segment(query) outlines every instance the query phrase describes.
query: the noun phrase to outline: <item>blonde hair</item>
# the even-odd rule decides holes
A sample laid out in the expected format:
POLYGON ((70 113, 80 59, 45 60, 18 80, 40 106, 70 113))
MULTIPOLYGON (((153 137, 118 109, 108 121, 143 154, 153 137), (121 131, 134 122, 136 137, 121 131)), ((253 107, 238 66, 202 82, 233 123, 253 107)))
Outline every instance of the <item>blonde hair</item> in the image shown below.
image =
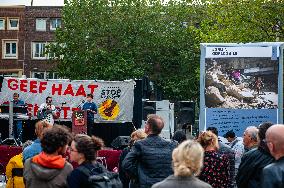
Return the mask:
POLYGON ((210 131, 204 131, 206 132, 202 132, 199 136, 197 140, 201 145, 204 149, 205 149, 210 146, 215 148, 217 150, 219 149, 219 145, 217 136, 212 132, 210 131))
POLYGON ((133 132, 132 132, 131 136, 131 140, 134 140, 132 141, 143 139, 147 137, 147 135, 143 129, 139 129, 137 130, 133 132))
POLYGON ((51 128, 52 128, 52 124, 51 124, 46 121, 41 120, 43 121, 38 121, 35 125, 35 132, 37 136, 37 137, 41 139, 43 135, 44 130, 51 128))
POLYGON ((190 176, 195 175, 195 176, 199 174, 201 169, 203 165, 203 161, 204 151, 200 144, 197 142, 192 140, 188 140, 183 142, 175 149, 174 150, 172 155, 173 161, 174 176, 190 176))

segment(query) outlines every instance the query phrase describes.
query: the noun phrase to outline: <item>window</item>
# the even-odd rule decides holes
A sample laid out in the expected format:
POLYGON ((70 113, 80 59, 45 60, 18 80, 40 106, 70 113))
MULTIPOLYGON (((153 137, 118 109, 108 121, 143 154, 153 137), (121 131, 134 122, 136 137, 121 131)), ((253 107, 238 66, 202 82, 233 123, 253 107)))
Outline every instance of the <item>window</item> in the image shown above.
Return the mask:
POLYGON ((52 18, 50 21, 50 30, 53 31, 57 29, 57 28, 61 28, 61 19, 59 18, 52 18))
POLYGON ((46 31, 46 19, 42 18, 37 18, 36 21, 36 30, 39 31, 46 31))
POLYGON ((54 72, 49 72, 46 71, 42 72, 32 72, 32 78, 45 79, 58 79, 58 73, 54 72))
POLYGON ((5 30, 5 19, 4 18, 0 18, 0 30, 5 30))
POLYGON ((33 42, 32 45, 32 55, 33 59, 45 59, 47 58, 46 51, 45 46, 46 48, 46 42, 33 42))
POLYGON ((18 30, 19 28, 19 19, 17 18, 8 18, 8 30, 18 30))
POLYGON ((16 40, 3 40, 2 45, 3 58, 6 59, 17 59, 17 45, 18 41, 16 40))

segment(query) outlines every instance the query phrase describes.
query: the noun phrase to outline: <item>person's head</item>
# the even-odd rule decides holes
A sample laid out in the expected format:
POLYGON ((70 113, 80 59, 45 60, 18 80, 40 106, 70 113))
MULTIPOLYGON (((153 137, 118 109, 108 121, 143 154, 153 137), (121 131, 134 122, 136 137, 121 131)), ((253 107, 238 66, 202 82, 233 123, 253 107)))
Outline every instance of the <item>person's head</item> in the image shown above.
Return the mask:
POLYGON ((86 99, 86 101, 91 102, 93 99, 93 94, 87 94, 86 99))
POLYGON ((233 130, 231 130, 227 132, 224 136, 224 138, 225 138, 229 141, 227 142, 231 142, 235 140, 236 138, 235 134, 233 130))
POLYGON ((47 104, 51 104, 52 102, 52 97, 48 96, 47 98, 46 96, 46 102, 47 104))
POLYGON ((279 125, 274 125, 269 128, 266 133, 266 143, 272 156, 277 160, 282 157, 284 156, 284 125, 277 124, 279 125))
POLYGON ((39 121, 35 124, 35 133, 37 137, 37 138, 41 139, 44 131, 47 129, 52 128, 52 125, 46 121, 41 121, 43 120, 39 121))
POLYGON ((147 117, 147 121, 145 125, 145 133, 148 135, 152 134, 155 135, 159 135, 161 132, 164 126, 164 122, 162 118, 159 116, 155 114, 149 114, 147 117))
POLYGON ((176 132, 175 130, 174 136, 173 134, 172 140, 174 140, 178 142, 179 144, 186 140, 186 138, 187 140, 186 135, 183 130, 177 130, 176 132))
POLYGON ((213 133, 218 137, 218 129, 215 127, 209 127, 208 126, 207 131, 211 131, 213 133))
POLYGON ((22 151, 24 151, 24 149, 33 143, 31 140, 28 140, 22 144, 22 151))
POLYGON ((268 152, 269 152, 269 150, 266 143, 264 142, 265 140, 266 132, 270 126, 271 127, 273 124, 270 122, 266 122, 261 124, 258 126, 258 132, 259 148, 260 148, 268 152))
POLYGON ((86 161, 87 162, 91 162, 95 160, 96 158, 97 151, 101 149, 104 145, 104 144, 103 140, 97 137, 93 136, 91 137, 87 135, 81 134, 79 134, 75 136, 71 144, 70 153, 71 151, 70 155, 71 161, 74 161, 80 164, 86 161))
POLYGON ((133 133, 132 131, 130 138, 131 136, 130 146, 134 144, 135 141, 140 140, 141 140, 147 137, 147 135, 143 129, 139 129, 135 130, 133 133))
POLYGON ((258 145, 258 131, 257 127, 253 126, 249 126, 249 128, 248 126, 244 132, 243 137, 243 141, 244 147, 249 149, 253 147, 258 145))
POLYGON ((175 148, 172 154, 174 175, 177 176, 187 176, 198 175, 203 165, 203 161, 204 151, 200 144, 197 142, 192 140, 188 140, 183 142, 176 148, 175 148))
POLYGON ((213 133, 210 131, 204 131, 206 132, 202 132, 199 136, 197 140, 201 145, 204 149, 204 150, 209 149, 213 149, 217 150, 219 149, 219 145, 217 136, 213 133))
POLYGON ((61 126, 54 126, 50 129, 48 129, 44 131, 43 136, 41 140, 42 151, 46 153, 47 154, 52 154, 61 155, 65 154, 67 148, 68 142, 69 144, 72 139, 72 135, 71 134, 65 127, 61 126))
POLYGON ((13 96, 13 100, 17 101, 19 98, 19 94, 18 93, 14 93, 13 96))

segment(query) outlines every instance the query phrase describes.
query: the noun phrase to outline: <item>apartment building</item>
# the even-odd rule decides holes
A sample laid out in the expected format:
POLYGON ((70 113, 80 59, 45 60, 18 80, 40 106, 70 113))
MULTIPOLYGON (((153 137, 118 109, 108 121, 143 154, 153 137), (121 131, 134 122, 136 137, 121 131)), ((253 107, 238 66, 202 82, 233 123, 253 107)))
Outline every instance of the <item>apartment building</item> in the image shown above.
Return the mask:
POLYGON ((56 61, 50 61, 51 55, 46 53, 47 46, 51 43, 54 42, 56 29, 62 26, 61 13, 62 7, 48 6, 13 6, 9 7, 0 7, 0 38, 2 43, 2 47, 0 50, 2 57, 0 60, 0 75, 7 76, 20 77, 22 76, 45 79, 59 78, 55 70, 57 63, 56 61))

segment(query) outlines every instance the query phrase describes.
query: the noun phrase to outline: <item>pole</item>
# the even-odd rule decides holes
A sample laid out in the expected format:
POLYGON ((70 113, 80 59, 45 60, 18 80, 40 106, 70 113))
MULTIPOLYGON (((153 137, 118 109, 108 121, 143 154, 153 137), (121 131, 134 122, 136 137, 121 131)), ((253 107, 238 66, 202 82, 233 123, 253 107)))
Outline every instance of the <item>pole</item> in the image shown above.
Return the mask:
POLYGON ((10 101, 9 104, 9 138, 13 138, 13 101, 10 101))

